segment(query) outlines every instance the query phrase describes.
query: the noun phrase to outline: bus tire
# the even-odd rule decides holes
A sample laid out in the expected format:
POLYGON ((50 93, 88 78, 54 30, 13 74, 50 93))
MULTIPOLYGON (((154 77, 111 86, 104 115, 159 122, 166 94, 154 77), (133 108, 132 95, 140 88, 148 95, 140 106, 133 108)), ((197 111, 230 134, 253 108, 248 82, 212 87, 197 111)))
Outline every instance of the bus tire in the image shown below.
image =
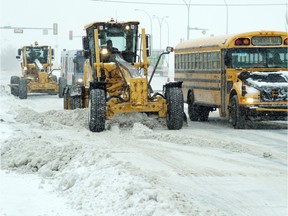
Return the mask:
POLYGON ((90 91, 89 108, 89 117, 88 115, 89 127, 90 131, 95 132, 100 132, 104 131, 105 127, 106 115, 106 102, 105 91, 102 89, 93 89, 90 91))
POLYGON ((25 78, 21 78, 19 82, 19 98, 22 99, 27 99, 28 90, 27 89, 27 79, 25 78))
POLYGON ((167 94, 167 99, 166 99, 168 104, 167 111, 167 116, 166 120, 168 129, 171 130, 178 130, 182 128, 183 124, 184 105, 182 89, 181 88, 177 88, 173 87, 175 88, 169 88, 167 94))
POLYGON ((196 105, 194 105, 194 94, 192 89, 191 91, 189 91, 187 99, 188 109, 188 114, 191 121, 198 121, 199 119, 199 115, 198 110, 196 105))
POLYGON ((241 112, 239 105, 238 97, 239 96, 235 95, 231 98, 229 105, 229 119, 231 122, 232 126, 236 129, 243 129, 245 125, 245 117, 243 113, 244 112, 241 112))
POLYGON ((11 94, 18 97, 19 95, 19 89, 20 77, 16 76, 12 76, 10 79, 10 84, 11 84, 10 88, 11 90, 11 94), (13 86, 13 85, 17 85, 18 86, 13 86))
POLYGON ((203 107, 200 108, 199 116, 199 120, 202 121, 208 121, 209 113, 210 112, 209 108, 203 106, 203 107))
POLYGON ((59 98, 63 98, 64 96, 64 90, 67 84, 67 81, 65 77, 60 77, 59 80, 59 93, 58 91, 59 98))

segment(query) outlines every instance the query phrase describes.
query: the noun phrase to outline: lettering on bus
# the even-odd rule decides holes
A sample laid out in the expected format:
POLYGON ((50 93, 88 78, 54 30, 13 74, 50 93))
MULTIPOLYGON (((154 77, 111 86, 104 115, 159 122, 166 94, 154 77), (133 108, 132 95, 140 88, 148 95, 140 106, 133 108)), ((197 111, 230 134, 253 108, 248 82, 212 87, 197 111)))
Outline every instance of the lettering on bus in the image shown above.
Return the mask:
POLYGON ((282 44, 282 40, 281 37, 271 36, 256 36, 252 37, 252 44, 256 46, 269 46, 280 45, 282 44))

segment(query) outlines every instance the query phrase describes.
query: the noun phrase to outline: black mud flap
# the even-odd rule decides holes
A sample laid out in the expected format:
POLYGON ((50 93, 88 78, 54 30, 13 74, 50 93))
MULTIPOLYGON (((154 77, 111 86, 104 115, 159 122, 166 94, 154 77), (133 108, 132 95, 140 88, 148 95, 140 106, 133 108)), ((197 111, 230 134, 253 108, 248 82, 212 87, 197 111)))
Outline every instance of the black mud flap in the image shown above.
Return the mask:
POLYGON ((69 85, 65 87, 64 92, 64 109, 71 109, 84 108, 84 86, 74 85, 69 85))
POLYGON ((169 90, 171 88, 182 88, 182 85, 183 81, 179 81, 175 82, 171 82, 167 83, 163 86, 163 91, 166 99, 167 99, 169 90))

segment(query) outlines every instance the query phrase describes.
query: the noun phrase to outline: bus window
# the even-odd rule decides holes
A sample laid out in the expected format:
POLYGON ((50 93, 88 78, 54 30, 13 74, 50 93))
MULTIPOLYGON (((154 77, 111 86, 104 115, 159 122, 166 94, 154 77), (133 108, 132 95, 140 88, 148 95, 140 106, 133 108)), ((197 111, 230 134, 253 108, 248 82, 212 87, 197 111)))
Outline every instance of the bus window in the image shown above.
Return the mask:
POLYGON ((195 54, 192 53, 191 56, 191 69, 194 70, 195 68, 195 54))
POLYGON ((243 49, 239 48, 241 49, 232 49, 231 52, 231 56, 232 62, 231 67, 234 68, 253 68, 257 67, 266 68, 276 68, 287 67, 287 52, 286 48, 255 48, 243 49))
POLYGON ((268 66, 271 67, 287 67, 288 61, 287 62, 288 57, 288 53, 286 48, 283 48, 279 49, 269 49, 267 50, 268 62, 268 66))

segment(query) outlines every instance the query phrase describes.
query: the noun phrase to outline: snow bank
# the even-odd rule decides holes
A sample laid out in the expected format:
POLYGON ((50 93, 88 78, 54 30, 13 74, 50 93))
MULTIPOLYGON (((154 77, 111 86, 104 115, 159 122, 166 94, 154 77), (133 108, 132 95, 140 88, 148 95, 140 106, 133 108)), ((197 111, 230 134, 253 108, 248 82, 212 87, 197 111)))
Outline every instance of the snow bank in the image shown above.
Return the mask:
MULTIPOLYGON (((35 176, 41 182, 31 180, 31 184, 39 186, 42 191, 48 189, 61 198, 55 208, 69 209, 78 216, 112 216, 117 215, 164 216, 213 216, 275 215, 284 216, 287 209, 287 196, 285 184, 287 180, 287 130, 234 130, 227 127, 219 121, 215 123, 189 122, 181 131, 167 131, 165 119, 159 119, 154 116, 136 113, 115 116, 112 120, 107 121, 106 130, 100 133, 89 132, 87 120, 88 116, 87 109, 63 110, 63 100, 55 96, 32 96, 23 101, 11 95, 7 87, 0 86, 0 97, 1 110, 0 115, 1 169, 15 171, 27 175, 35 176)), ((43 216, 72 215, 71 211, 59 211, 43 208, 46 212, 43 216)), ((19 214, 26 216, 40 216, 39 212, 32 212, 28 204, 25 213, 17 208, 19 214)), ((39 200, 53 203, 54 197, 41 199, 43 194, 38 191, 39 200)), ((1 211, 8 216, 10 205, 1 207, 1 211)), ((4 182, 4 188, 10 184, 4 182)), ((25 198, 30 194, 26 191, 25 198)), ((12 204, 18 204, 15 199, 12 204)))

